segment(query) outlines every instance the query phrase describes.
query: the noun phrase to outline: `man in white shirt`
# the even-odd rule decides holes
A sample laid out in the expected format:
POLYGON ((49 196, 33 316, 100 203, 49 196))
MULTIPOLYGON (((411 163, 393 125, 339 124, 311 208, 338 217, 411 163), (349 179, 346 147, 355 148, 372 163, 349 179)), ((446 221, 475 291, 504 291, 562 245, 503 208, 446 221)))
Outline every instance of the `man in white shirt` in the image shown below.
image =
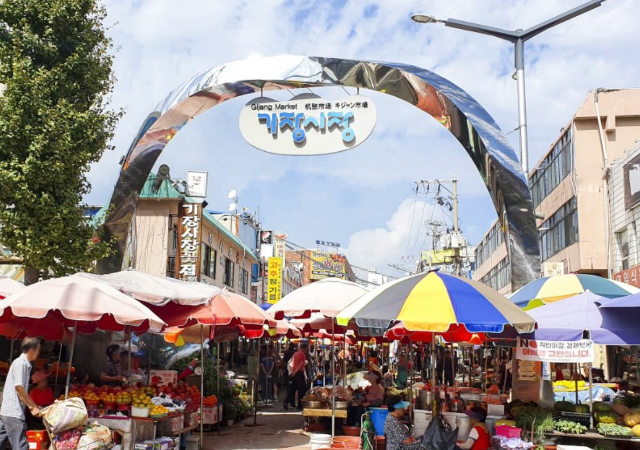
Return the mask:
POLYGON ((40 342, 38 338, 26 337, 22 343, 22 354, 11 364, 4 387, 2 403, 0 410, 0 450, 5 450, 8 439, 13 450, 29 450, 26 434, 27 428, 24 411, 25 406, 29 407, 31 414, 35 417, 40 417, 40 410, 28 394, 28 390, 30 381, 31 363, 37 359, 40 351, 40 342))

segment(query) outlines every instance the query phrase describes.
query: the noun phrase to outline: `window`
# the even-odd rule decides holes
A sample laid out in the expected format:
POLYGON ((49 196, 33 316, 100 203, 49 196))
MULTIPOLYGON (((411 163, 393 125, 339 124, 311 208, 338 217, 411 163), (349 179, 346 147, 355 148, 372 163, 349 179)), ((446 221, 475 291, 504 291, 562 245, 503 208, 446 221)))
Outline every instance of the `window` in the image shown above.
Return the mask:
POLYGON ((489 260, 491 256, 504 242, 504 236, 499 220, 487 234, 482 241, 476 248, 476 267, 480 267, 485 262, 489 260))
POLYGON ((216 268, 217 252, 212 248, 206 244, 202 243, 202 262, 201 273, 206 276, 215 279, 216 277, 216 268))
POLYGON ((563 249, 572 245, 578 241, 579 237, 577 207, 577 202, 575 197, 563 205, 547 220, 540 227, 543 231, 540 232, 540 245, 542 261, 545 261, 563 249))
POLYGON ((620 255, 621 261, 622 270, 625 270, 629 268, 629 245, 628 232, 626 229, 622 232, 617 233, 617 237, 620 255))
POLYGON ((234 272, 235 266, 232 260, 228 258, 225 258, 225 267, 224 280, 224 284, 232 288, 234 287, 234 272))
POLYGON ((572 140, 569 128, 560 138, 553 148, 546 157, 539 165, 539 169, 535 171, 529 180, 529 184, 532 196, 533 204, 535 209, 572 171, 574 166, 572 147, 572 140))
POLYGON ((494 290, 498 290, 503 288, 511 283, 511 270, 510 263, 508 258, 504 258, 500 263, 491 269, 480 281, 482 283, 494 289, 494 290))
POLYGON ((247 295, 249 292, 249 274, 247 270, 243 269, 242 268, 240 272, 239 283, 239 289, 240 293, 247 295))
POLYGON ((175 257, 169 257, 168 259, 166 276, 171 278, 175 278, 175 257))

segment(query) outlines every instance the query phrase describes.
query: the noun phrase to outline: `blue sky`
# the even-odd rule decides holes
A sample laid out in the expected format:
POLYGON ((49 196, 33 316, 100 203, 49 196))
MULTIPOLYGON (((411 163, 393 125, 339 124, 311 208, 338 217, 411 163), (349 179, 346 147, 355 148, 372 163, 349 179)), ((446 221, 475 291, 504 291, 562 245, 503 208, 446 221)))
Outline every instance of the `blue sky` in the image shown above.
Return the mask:
MULTIPOLYGON (((488 37, 466 33, 438 25, 418 25, 409 20, 412 12, 423 12, 507 28, 525 28, 579 4, 582 0, 505 0, 393 1, 201 0, 106 0, 109 32, 117 48, 114 70, 118 79, 112 100, 114 106, 126 110, 114 141, 117 150, 107 153, 89 174, 94 188, 86 200, 94 205, 107 202, 119 170, 118 163, 145 116, 167 93, 197 72, 238 59, 283 54, 326 56, 401 62, 424 67, 452 80, 483 104, 507 134, 517 127, 516 84, 511 78, 513 55, 511 45, 488 37)), ((293 242, 313 247, 316 239, 340 242, 351 260, 362 267, 374 266, 394 274, 386 265, 400 262, 405 255, 417 255, 426 240, 422 221, 431 217, 442 219, 442 212, 425 204, 422 196, 414 203, 414 180, 451 177, 454 173, 460 180, 460 207, 463 230, 471 243, 477 243, 497 215, 476 171, 460 145, 434 120, 403 102, 377 93, 361 92, 373 99, 378 109, 378 126, 368 141, 351 151, 330 156, 297 158, 265 154, 244 143, 237 126, 238 113, 249 97, 230 101, 204 114, 181 131, 164 152, 158 162, 170 165, 172 177, 183 178, 189 169, 209 170, 210 176, 208 201, 213 209, 227 209, 227 192, 238 189, 241 205, 260 212, 260 220, 266 227, 286 231, 293 242)), ((528 109, 532 165, 541 157, 592 87, 638 87, 640 76, 637 30, 640 25, 640 1, 612 0, 592 12, 541 35, 526 45, 528 109)), ((345 97, 343 90, 326 89, 315 92, 329 98, 345 97)), ((284 100, 292 96, 285 91, 269 96, 284 100)), ((517 132, 508 135, 517 150, 517 132)))

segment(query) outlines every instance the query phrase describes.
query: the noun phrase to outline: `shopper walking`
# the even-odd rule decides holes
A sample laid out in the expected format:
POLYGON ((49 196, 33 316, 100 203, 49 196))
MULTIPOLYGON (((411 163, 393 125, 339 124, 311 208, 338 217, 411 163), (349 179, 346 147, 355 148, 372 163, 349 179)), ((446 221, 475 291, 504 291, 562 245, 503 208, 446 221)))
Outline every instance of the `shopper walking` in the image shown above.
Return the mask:
POLYGON ((0 409, 0 450, 4 450, 8 440, 13 450, 28 450, 29 446, 26 437, 27 426, 24 410, 27 406, 34 417, 40 417, 40 410, 28 394, 28 390, 30 382, 31 363, 38 358, 40 351, 40 342, 37 338, 27 337, 22 342, 22 354, 11 364, 4 387, 2 402, 0 409))
POLYGON ((290 372, 290 377, 292 386, 288 393, 289 394, 283 405, 284 409, 288 409, 289 405, 296 405, 296 392, 298 395, 298 400, 297 409, 302 411, 302 400, 306 392, 307 385, 306 378, 306 372, 307 354, 309 347, 308 342, 302 342, 299 347, 299 350, 293 356, 289 364, 290 372))

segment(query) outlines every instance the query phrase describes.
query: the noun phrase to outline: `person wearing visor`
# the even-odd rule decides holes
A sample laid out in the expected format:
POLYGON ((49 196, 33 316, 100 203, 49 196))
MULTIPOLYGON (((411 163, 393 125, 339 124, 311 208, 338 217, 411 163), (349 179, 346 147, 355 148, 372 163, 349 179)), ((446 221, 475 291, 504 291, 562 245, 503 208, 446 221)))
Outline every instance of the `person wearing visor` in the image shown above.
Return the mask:
POLYGON ((456 449, 467 450, 487 450, 491 448, 491 438, 487 427, 485 423, 487 415, 487 412, 483 407, 476 406, 464 412, 470 419, 471 430, 467 439, 465 442, 461 441, 457 441, 456 449))
POLYGON ((121 350, 120 346, 114 344, 106 348, 106 353, 109 358, 102 368, 100 376, 100 381, 104 384, 110 386, 121 386, 124 380, 122 367, 120 363, 121 357, 121 350))
POLYGON ((412 437, 408 427, 402 421, 407 409, 410 405, 410 403, 402 400, 401 396, 391 396, 388 400, 388 409, 389 413, 385 421, 384 428, 384 434, 386 438, 386 450, 418 450, 424 448, 421 439, 416 439, 412 437))

